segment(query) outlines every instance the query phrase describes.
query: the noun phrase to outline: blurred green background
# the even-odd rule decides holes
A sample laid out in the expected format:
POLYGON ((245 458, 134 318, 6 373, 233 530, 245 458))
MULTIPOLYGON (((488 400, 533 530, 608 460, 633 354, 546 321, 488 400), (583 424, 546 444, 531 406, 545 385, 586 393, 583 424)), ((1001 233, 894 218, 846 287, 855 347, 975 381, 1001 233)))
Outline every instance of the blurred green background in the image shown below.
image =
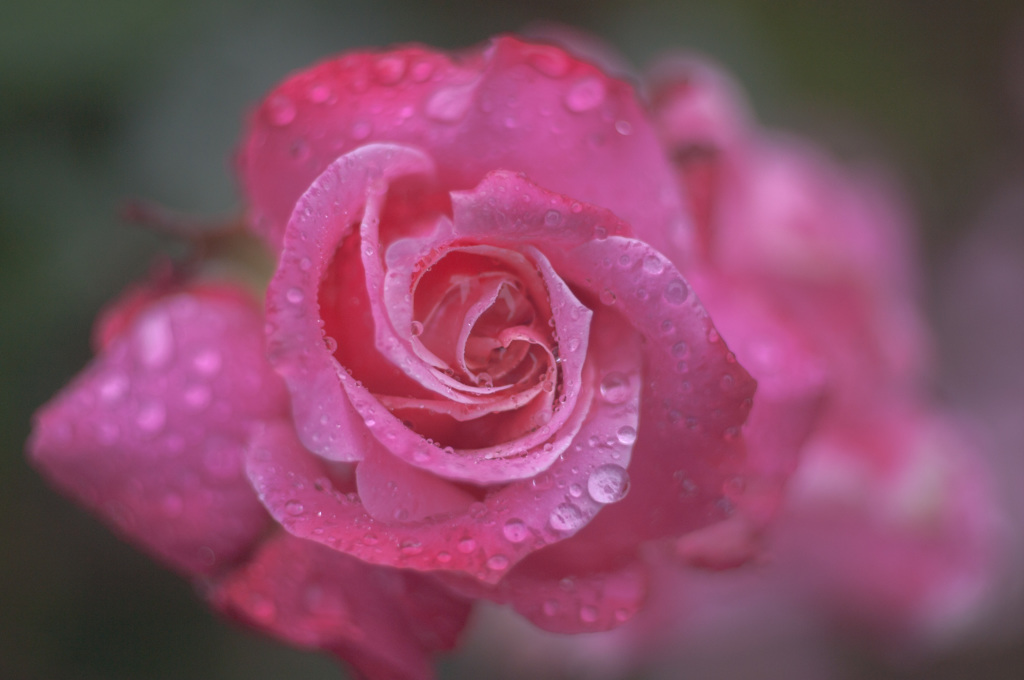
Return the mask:
MULTIPOLYGON (((971 2, 871 0, 859 2, 723 0, 709 4, 666 0, 456 0, 439 4, 414 0, 296 0, 289 3, 180 0, 5 0, 0 6, 0 534, 0 679, 327 678, 340 677, 334 662, 237 631, 209 614, 187 585, 114 537, 104 527, 50 490, 25 463, 23 449, 32 412, 88 361, 90 322, 104 302, 141 274, 168 242, 119 223, 116 208, 125 197, 145 197, 186 213, 219 217, 239 209, 229 161, 245 111, 283 76, 325 55, 353 47, 415 41, 446 47, 466 46, 539 20, 555 20, 591 30, 641 66, 666 49, 683 47, 703 51, 727 65, 747 89, 762 122, 813 137, 844 159, 885 161, 901 175, 920 216, 929 277, 941 277, 939 263, 969 225, 996 182, 1024 166, 1024 110, 1014 105, 1013 77, 1024 91, 1024 63, 1011 67, 1013 46, 1024 41, 1024 8, 1018 0, 971 2)), ((852 649, 843 673, 850 678, 1020 678, 1024 664, 1024 631, 994 645, 947 651, 915 668, 896 669, 852 649)), ((480 669, 458 659, 446 663, 445 675, 471 677, 480 669)))

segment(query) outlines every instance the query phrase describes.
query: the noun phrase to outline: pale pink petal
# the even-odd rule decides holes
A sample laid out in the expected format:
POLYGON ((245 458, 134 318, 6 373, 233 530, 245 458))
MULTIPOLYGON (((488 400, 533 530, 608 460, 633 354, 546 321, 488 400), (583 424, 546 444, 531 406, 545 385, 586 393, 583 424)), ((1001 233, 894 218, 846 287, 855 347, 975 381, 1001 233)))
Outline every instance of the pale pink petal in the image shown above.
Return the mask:
POLYGON ((296 206, 282 249, 278 269, 267 291, 268 351, 270 360, 285 380, 292 395, 292 408, 299 435, 309 449, 330 459, 348 461, 361 459, 369 434, 362 419, 349 402, 341 387, 338 374, 343 371, 326 344, 321 328, 317 291, 337 248, 347 232, 362 219, 362 211, 367 202, 381 199, 388 180, 404 175, 429 172, 431 161, 412 149, 390 145, 376 145, 361 148, 333 163, 312 185, 296 206))
MULTIPOLYGON (((272 424, 255 439, 247 457, 247 471, 263 503, 280 524, 292 534, 319 542, 369 562, 414 569, 458 572, 485 583, 498 583, 520 559, 546 545, 573 536, 601 511, 606 512, 621 501, 628 488, 630 457, 637 426, 640 373, 639 337, 608 311, 595 312, 596 346, 590 347, 588 360, 619 379, 611 398, 599 389, 596 369, 585 369, 580 398, 587 416, 564 453, 541 475, 487 491, 465 511, 413 523, 384 522, 368 514, 350 481, 339 479, 339 471, 301 447, 289 423, 272 424)), ((494 462, 514 466, 518 459, 494 462)), ((366 446, 383 446, 372 438, 366 446)))
MULTIPOLYGON (((642 539, 677 535, 728 516, 734 510, 723 487, 744 472, 744 446, 739 431, 751 406, 755 384, 721 340, 705 310, 672 263, 646 243, 613 234, 628 233, 627 228, 607 211, 548 192, 522 178, 503 171, 490 174, 475 191, 453 193, 454 222, 457 233, 465 237, 484 236, 497 245, 530 244, 543 252, 565 281, 589 293, 595 306, 614 310, 645 339, 641 431, 636 434, 636 456, 629 472, 637 492, 600 515, 574 542, 580 544, 585 533, 612 551, 616 545, 634 545, 642 539), (496 231, 487 232, 487 225, 497 225, 496 231)), ((620 395, 621 377, 609 371, 602 378, 603 394, 620 395)), ((591 343, 601 334, 594 330, 591 343)))
POLYGON ((467 511, 469 507, 475 500, 473 496, 447 481, 404 463, 378 447, 373 447, 367 450, 363 461, 356 468, 357 491, 364 508, 374 517, 386 523, 396 522, 419 522, 433 517, 467 511))
MULTIPOLYGON (((537 411, 523 408, 523 417, 536 419, 523 435, 483 448, 449 451, 447 447, 424 440, 422 435, 404 426, 396 415, 375 406, 376 400, 369 388, 343 373, 340 377, 342 385, 367 421, 373 421, 372 432, 394 455, 406 462, 446 478, 485 484, 529 478, 548 468, 566 449, 579 429, 590 407, 588 400, 581 398, 582 374, 587 351, 591 312, 579 302, 540 252, 528 248, 527 253, 536 273, 544 283, 545 297, 553 300, 552 315, 553 327, 567 339, 559 345, 560 408, 537 411)), ((451 397, 455 393, 449 388, 441 393, 451 397)), ((399 352, 398 345, 392 345, 393 352, 399 352)))
POLYGON ((387 52, 350 54, 327 61, 290 79, 273 91, 251 116, 249 131, 238 156, 238 168, 250 203, 253 227, 277 248, 296 201, 317 176, 339 156, 367 143, 386 141, 418 147, 434 159, 442 187, 465 190, 476 185, 488 171, 498 168, 520 171, 553 190, 603 205, 631 223, 643 238, 667 253, 669 244, 689 238, 674 181, 661 148, 635 97, 632 87, 550 45, 533 45, 502 36, 485 45, 450 56, 415 46, 387 52))
POLYGON ((469 615, 469 604, 451 594, 427 576, 369 565, 316 544, 281 532, 266 542, 250 562, 213 586, 207 596, 218 609, 252 627, 281 638, 297 646, 328 651, 345 660, 369 680, 424 680, 434 677, 431 658, 434 652, 452 648, 469 615))
POLYGON ((106 339, 106 348, 73 383, 37 413, 29 449, 35 463, 64 491, 98 514, 124 536, 178 570, 191 574, 218 572, 249 551, 269 521, 243 472, 242 457, 251 429, 262 419, 280 417, 287 409, 285 390, 263 356, 262 320, 254 302, 241 291, 195 290, 149 300, 145 306, 134 305, 137 295, 128 299, 133 313, 126 317, 119 306, 111 314, 122 321, 122 332, 106 339))

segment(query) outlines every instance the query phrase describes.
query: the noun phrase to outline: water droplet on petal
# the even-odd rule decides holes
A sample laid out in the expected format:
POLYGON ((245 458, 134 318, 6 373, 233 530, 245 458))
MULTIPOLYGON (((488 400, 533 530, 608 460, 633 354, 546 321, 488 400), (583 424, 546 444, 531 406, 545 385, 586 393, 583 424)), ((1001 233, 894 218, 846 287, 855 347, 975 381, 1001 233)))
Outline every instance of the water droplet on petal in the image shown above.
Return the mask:
POLYGON ((563 503, 556 507, 552 512, 549 518, 549 523, 554 530, 563 532, 574 531, 580 528, 583 524, 584 520, 579 508, 572 504, 568 503, 563 503))
POLYGON ((399 55, 391 55, 380 58, 377 62, 375 70, 378 82, 385 85, 393 85, 399 82, 405 74, 406 66, 406 62, 405 58, 399 55))
POLYGON ((625 375, 619 372, 611 372, 604 377, 600 384, 600 392, 603 399, 607 402, 613 404, 617 404, 625 402, 630 396, 632 391, 630 385, 629 378, 625 375))
POLYGON ((173 356, 174 346, 174 339, 170 319, 166 313, 157 312, 148 314, 143 317, 137 330, 138 354, 140 360, 144 366, 155 369, 167 364, 173 356))
POLYGON ((129 386, 129 381, 124 375, 113 375, 104 379, 98 387, 98 392, 101 399, 107 402, 113 402, 124 396, 128 390, 129 386))
POLYGON ((617 299, 615 293, 607 289, 602 291, 599 297, 601 302, 606 305, 611 305, 615 303, 617 299))
POLYGON ((598 467, 592 471, 587 484, 589 494, 598 503, 607 504, 619 501, 628 493, 629 485, 629 477, 627 471, 620 466, 613 464, 608 464, 598 467))
POLYGON ((578 113, 593 109, 605 99, 605 86, 602 80, 595 76, 588 76, 581 79, 571 86, 565 97, 565 105, 570 111, 578 113))
POLYGON ((486 563, 488 568, 494 571, 501 571, 507 569, 509 565, 509 559, 503 555, 494 555, 489 558, 486 563))
POLYGON ((503 533, 506 539, 512 543, 521 543, 529 537, 530 531, 522 521, 518 519, 510 519, 504 524, 503 533))
POLYGON ((307 98, 314 103, 322 103, 331 98, 332 92, 329 86, 321 83, 313 85, 307 92, 307 98))
POLYGON ((418 337, 423 333, 424 327, 422 323, 418 321, 412 321, 410 327, 410 332, 413 337, 418 337))
POLYGON ((654 255, 649 255, 643 259, 643 267, 646 272, 655 275, 660 274, 664 269, 664 263, 661 258, 654 255))
POLYGON ((142 406, 136 415, 136 423, 139 428, 145 432, 150 433, 155 433, 162 429, 166 421, 166 412, 162 404, 155 402, 151 402, 142 406))
POLYGON ((551 209, 545 213, 544 220, 545 225, 549 227, 554 227, 559 225, 562 220, 562 215, 559 211, 551 209))
POLYGON ((300 501, 296 500, 289 500, 285 505, 285 509, 287 513, 292 516, 297 516, 301 515, 304 511, 304 506, 300 501))
POLYGON ((477 544, 475 540, 467 537, 459 541, 457 545, 457 549, 462 553, 467 554, 472 552, 476 550, 477 544))
POLYGON ((353 124, 351 131, 352 138, 357 141, 365 140, 372 133, 372 125, 365 121, 358 121, 353 124))
POLYGON ((217 350, 209 349, 200 352, 193 358, 193 365, 197 372, 208 377, 214 375, 220 370, 222 363, 221 355, 217 350))
POLYGON ((421 542, 410 540, 403 542, 400 546, 400 551, 403 555, 412 556, 420 554, 424 549, 421 542))
POLYGON ((462 119, 471 108, 473 103, 478 81, 474 81, 467 84, 457 85, 439 90, 432 95, 427 103, 425 112, 428 117, 436 121, 446 123, 454 123, 462 119))
POLYGON ((297 111, 293 102, 287 97, 283 95, 274 95, 267 101, 267 112, 271 123, 277 126, 285 126, 291 123, 295 119, 297 111))
POLYGON ((666 286, 664 293, 664 297, 667 302, 674 305, 679 305, 686 301, 689 294, 688 285, 681 279, 675 279, 666 286))
POLYGON ((210 404, 212 397, 211 389, 205 385, 194 385, 185 389, 183 396, 185 403, 190 407, 194 409, 202 409, 210 404))
POLYGON ((580 620, 585 623, 593 623, 597 621, 598 616, 598 612, 596 608, 590 605, 582 605, 579 612, 580 620))
POLYGON ((624 425, 618 429, 616 435, 619 442, 627 445, 632 444, 636 441, 637 435, 636 429, 628 425, 624 425))
POLYGON ((297 304, 301 303, 304 299, 304 294, 302 290, 296 287, 294 287, 289 289, 286 293, 286 298, 288 302, 293 304, 297 304))

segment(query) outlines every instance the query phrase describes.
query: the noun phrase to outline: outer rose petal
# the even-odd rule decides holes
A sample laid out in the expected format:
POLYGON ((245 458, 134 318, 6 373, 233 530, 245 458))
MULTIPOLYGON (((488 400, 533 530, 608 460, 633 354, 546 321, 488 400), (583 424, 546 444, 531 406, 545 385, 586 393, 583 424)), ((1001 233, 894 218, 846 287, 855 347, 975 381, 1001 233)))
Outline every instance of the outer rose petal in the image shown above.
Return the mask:
POLYGON ((250 563, 215 585, 208 596, 217 608, 253 627, 303 647, 326 649, 350 663, 369 680, 432 678, 431 656, 434 652, 451 648, 468 618, 470 604, 442 589, 433 579, 418 574, 373 566, 313 543, 280 532, 264 544, 250 563))
POLYGON ((29 449, 36 464, 63 490, 94 511, 118 531, 179 571, 190 574, 218 572, 248 551, 269 520, 242 472, 242 453, 252 427, 263 419, 280 417, 287 409, 284 388, 263 357, 262 320, 255 306, 241 290, 206 290, 155 299, 129 319, 115 309, 112 314, 123 321, 121 335, 106 338, 107 345, 82 375, 37 414, 29 449))
POLYGON ((452 56, 412 46, 390 52, 347 54, 305 71, 280 85, 254 113, 238 162, 256 230, 277 248, 297 198, 336 157, 369 142, 393 142, 421 148, 437 162, 441 185, 455 190, 474 187, 488 171, 499 168, 525 172, 542 186, 607 207, 633 225, 639 235, 663 252, 689 238, 674 181, 658 143, 628 84, 608 77, 597 68, 549 45, 532 45, 510 37, 498 37, 489 44, 452 56))

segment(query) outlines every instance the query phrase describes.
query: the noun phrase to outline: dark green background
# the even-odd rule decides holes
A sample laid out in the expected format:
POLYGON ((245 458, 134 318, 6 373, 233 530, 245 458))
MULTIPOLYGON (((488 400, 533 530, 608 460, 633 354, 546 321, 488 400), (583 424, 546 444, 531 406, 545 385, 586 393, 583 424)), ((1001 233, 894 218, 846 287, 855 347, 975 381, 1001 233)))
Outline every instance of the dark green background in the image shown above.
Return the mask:
MULTIPOLYGON (((458 48, 545 18, 575 24, 602 36, 638 65, 669 47, 689 47, 714 55, 738 75, 764 122, 812 136, 845 159, 886 161, 902 175, 920 216, 931 280, 942 276, 940 264, 1000 178, 1024 167, 1024 110, 1012 106, 1010 44, 1024 39, 1024 7, 1018 2, 953 2, 874 0, 863 2, 768 2, 729 0, 706 4, 651 0, 487 0, 434 3, 400 0, 261 2, 177 0, 6 0, 0 6, 0 502, 0 678, 137 679, 176 678, 338 678, 334 663, 238 631, 212 617, 184 583, 122 543, 84 513, 51 491, 24 462, 23 451, 31 413, 87 362, 89 325, 103 302, 146 271, 150 259, 169 243, 118 223, 117 206, 124 197, 147 197, 187 213, 224 216, 239 208, 228 162, 246 109, 285 74, 323 56, 352 47, 413 41, 458 48)), ((892 669, 855 648, 844 651, 846 677, 1020 678, 1024 664, 1021 631, 990 648, 947 652, 917 669, 892 669)), ((446 675, 471 677, 480 670, 458 659, 445 665, 446 675)), ((1024 63, 1015 75, 1024 85, 1024 63)))

